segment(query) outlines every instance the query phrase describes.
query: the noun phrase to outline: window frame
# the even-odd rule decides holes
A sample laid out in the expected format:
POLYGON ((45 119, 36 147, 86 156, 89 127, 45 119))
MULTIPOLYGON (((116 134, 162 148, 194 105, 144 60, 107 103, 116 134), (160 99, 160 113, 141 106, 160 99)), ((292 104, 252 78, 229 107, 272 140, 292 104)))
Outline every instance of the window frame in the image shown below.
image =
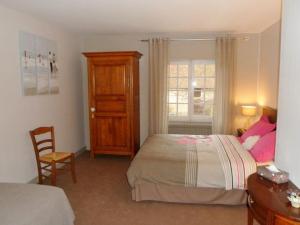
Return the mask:
MULTIPOLYGON (((195 105, 193 97, 194 97, 194 88, 193 84, 195 77, 196 79, 194 72, 194 65, 199 64, 214 64, 215 66, 215 61, 214 59, 210 59, 204 60, 198 59, 194 60, 194 59, 189 60, 185 59, 186 60, 170 60, 169 65, 173 64, 180 65, 188 65, 188 115, 186 116, 171 116, 168 114, 170 123, 171 122, 200 122, 211 123, 212 121, 212 116, 204 115, 195 115, 194 112, 194 105, 195 105)), ((169 110, 169 104, 173 104, 169 102, 169 90, 170 92, 169 83, 169 79, 173 77, 171 76, 170 75, 170 71, 168 71, 168 101, 167 99, 168 108, 169 110)), ((178 84, 178 66, 177 68, 177 76, 176 74, 177 82, 177 101, 176 105, 177 109, 177 114, 178 112, 178 99, 178 89, 179 91, 178 84)), ((204 83, 206 80, 206 78, 217 78, 214 76, 209 76, 211 77, 204 76, 204 83)), ((216 90, 214 86, 213 91, 216 90)), ((204 100, 204 104, 206 104, 205 100, 204 100)), ((205 93, 204 95, 204 99, 205 99, 205 93)), ((213 107, 214 103, 212 103, 213 107)), ((175 78, 174 75, 173 78, 175 78)), ((206 87, 205 90, 207 89, 206 87)))

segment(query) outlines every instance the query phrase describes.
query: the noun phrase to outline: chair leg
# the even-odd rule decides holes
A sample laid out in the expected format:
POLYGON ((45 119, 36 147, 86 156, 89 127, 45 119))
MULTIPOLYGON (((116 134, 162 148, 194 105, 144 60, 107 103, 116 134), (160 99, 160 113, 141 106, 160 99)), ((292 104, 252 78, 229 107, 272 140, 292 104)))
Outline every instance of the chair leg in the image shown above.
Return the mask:
POLYGON ((42 176, 39 172, 38 179, 38 184, 43 184, 43 181, 42 176))
POLYGON ((55 161, 52 161, 51 164, 51 185, 56 186, 56 177, 57 173, 56 169, 56 165, 55 161))
POLYGON ((38 184, 43 184, 42 173, 41 167, 39 165, 38 167, 38 184))
POLYGON ((70 162, 71 166, 71 173, 73 182, 76 183, 77 182, 76 178, 75 169, 75 158, 74 153, 72 153, 70 161, 72 162, 70 162))

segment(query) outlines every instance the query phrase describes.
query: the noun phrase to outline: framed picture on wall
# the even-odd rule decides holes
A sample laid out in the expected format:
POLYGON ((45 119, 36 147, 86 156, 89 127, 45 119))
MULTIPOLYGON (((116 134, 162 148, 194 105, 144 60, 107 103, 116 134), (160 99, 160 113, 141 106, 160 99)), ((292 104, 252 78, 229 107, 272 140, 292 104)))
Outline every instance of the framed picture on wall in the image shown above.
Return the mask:
POLYGON ((58 94, 59 92, 59 78, 57 62, 57 46, 56 42, 33 34, 21 31, 19 36, 20 52, 20 61, 22 82, 23 94, 25 96, 39 95, 58 94))

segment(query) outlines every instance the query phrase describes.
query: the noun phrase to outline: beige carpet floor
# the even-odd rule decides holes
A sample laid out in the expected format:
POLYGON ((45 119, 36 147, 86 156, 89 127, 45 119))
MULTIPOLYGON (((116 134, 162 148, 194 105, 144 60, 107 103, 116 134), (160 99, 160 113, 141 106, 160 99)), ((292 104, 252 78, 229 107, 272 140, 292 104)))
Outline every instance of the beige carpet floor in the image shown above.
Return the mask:
POLYGON ((180 225, 247 225, 247 209, 243 206, 234 207, 185 204, 181 204, 152 202, 135 202, 131 200, 131 195, 130 188, 127 182, 126 173, 130 163, 129 158, 122 157, 102 156, 98 156, 94 159, 90 159, 88 154, 84 153, 76 159, 76 169, 78 180, 77 184, 73 184, 70 176, 67 172, 58 177, 58 186, 64 189, 75 212, 76 218, 76 225, 180 225))

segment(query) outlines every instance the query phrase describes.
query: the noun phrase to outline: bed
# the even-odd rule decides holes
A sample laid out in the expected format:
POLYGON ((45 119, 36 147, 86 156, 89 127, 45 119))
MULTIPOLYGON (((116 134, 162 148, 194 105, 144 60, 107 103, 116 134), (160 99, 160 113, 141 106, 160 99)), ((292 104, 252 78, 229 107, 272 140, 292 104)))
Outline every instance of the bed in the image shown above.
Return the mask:
MULTIPOLYGON (((152 200, 155 201, 188 203, 215 204, 236 205, 245 204, 247 199, 246 187, 247 187, 246 181, 248 176, 256 172, 257 164, 249 152, 244 149, 237 137, 230 135, 212 135, 208 136, 196 135, 168 135, 158 134, 148 138, 132 162, 127 172, 128 181, 132 189, 132 199, 136 201, 152 200)), ((276 111, 267 107, 263 109, 263 114, 269 117, 271 122, 275 123, 276 111)))
POLYGON ((73 225, 75 217, 73 211, 63 190, 59 188, 50 186, 45 186, 33 184, 22 184, 0 183, 0 215, 1 225, 69 225, 73 225))

